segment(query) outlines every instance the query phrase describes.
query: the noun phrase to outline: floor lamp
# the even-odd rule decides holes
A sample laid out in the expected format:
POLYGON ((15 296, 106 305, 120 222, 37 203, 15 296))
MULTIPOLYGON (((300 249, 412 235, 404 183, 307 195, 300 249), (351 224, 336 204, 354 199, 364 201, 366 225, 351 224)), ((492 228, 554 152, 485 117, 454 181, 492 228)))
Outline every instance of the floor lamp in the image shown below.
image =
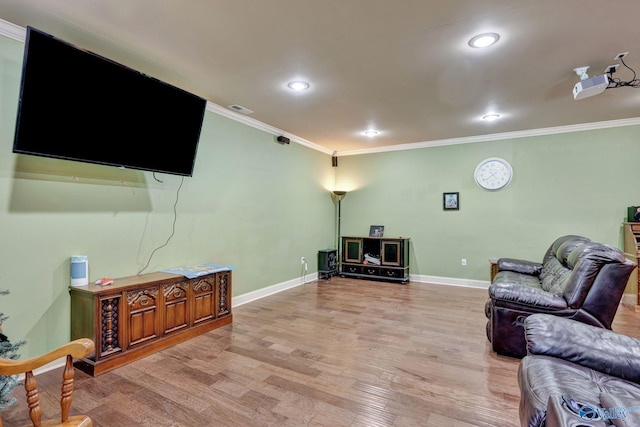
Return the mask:
POLYGON ((340 235, 341 213, 341 204, 342 198, 343 200, 347 193, 348 192, 336 190, 332 193, 336 196, 338 203, 337 224, 337 228, 336 245, 337 249, 338 263, 342 262, 341 261, 340 235))

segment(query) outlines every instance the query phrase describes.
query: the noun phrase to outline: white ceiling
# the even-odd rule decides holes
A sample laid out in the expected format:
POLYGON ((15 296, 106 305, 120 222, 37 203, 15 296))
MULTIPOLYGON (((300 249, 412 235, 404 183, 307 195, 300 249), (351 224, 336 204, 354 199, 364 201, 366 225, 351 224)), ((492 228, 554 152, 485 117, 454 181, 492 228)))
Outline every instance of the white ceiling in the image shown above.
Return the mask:
MULTIPOLYGON (((636 118, 640 116, 640 89, 626 88, 610 89, 595 97, 574 101, 571 90, 579 80, 572 68, 589 65, 589 75, 602 74, 618 52, 630 52, 624 61, 640 73, 640 0, 237 0, 0 0, 0 18, 22 27, 29 25, 204 97, 221 108, 235 103, 254 111, 250 118, 292 138, 313 143, 328 152, 336 150, 344 154, 404 144, 421 143, 636 118), (470 48, 467 41, 476 34, 489 31, 501 34, 500 42, 484 50, 470 48), (285 86, 293 79, 307 80, 312 87, 304 93, 293 93, 285 86), (479 119, 491 111, 503 116, 490 124, 479 119), (365 137, 360 132, 373 127, 382 133, 376 138, 365 137)), ((621 66, 615 76, 629 81, 634 74, 621 66)))

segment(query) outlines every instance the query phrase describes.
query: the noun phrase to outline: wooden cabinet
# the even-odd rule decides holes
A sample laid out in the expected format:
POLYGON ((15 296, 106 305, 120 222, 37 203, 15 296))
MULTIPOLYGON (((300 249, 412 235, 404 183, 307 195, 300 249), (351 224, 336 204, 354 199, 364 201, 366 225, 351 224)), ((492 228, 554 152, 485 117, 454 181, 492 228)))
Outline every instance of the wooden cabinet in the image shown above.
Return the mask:
POLYGON ((409 238, 392 238, 341 236, 342 254, 340 273, 341 277, 354 277, 399 282, 404 284, 409 281, 409 238))
MULTIPOLYGON (((624 234, 624 253, 627 258, 639 265, 640 257, 640 222, 623 222, 624 234)), ((640 306, 640 292, 638 268, 637 268, 631 273, 626 290, 626 292, 630 292, 634 294, 636 303, 636 306, 640 306)))
POLYGON ((71 340, 86 337, 94 340, 96 348, 94 354, 75 363, 76 367, 91 375, 95 376, 173 345, 232 322, 231 301, 232 271, 222 271, 191 279, 179 275, 159 272, 117 279, 110 285, 104 287, 92 284, 70 288, 71 300, 71 340))
POLYGON ((498 272, 497 261, 498 261, 497 258, 491 258, 490 260, 489 258, 490 266, 490 279, 489 283, 493 283, 493 281, 495 277, 498 272))

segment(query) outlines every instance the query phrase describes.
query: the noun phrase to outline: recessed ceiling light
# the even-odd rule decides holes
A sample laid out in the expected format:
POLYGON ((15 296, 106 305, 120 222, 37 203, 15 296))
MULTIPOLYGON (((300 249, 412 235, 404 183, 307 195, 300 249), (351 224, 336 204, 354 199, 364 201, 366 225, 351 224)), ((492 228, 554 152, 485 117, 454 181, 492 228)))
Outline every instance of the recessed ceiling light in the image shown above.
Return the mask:
POLYGON ((496 33, 485 33, 474 36, 469 42, 469 46, 476 48, 482 48, 490 46, 494 44, 499 40, 500 36, 496 33))
POLYGON ((500 114, 492 113, 493 114, 488 114, 483 116, 482 119, 486 121, 494 121, 500 118, 501 117, 500 114))
POLYGON ((363 135, 370 137, 372 137, 376 136, 380 134, 380 132, 376 130, 367 130, 363 132, 363 135))
POLYGON ((298 91, 302 91, 307 89, 310 87, 309 83, 302 81, 293 81, 288 84, 288 87, 293 90, 298 91))

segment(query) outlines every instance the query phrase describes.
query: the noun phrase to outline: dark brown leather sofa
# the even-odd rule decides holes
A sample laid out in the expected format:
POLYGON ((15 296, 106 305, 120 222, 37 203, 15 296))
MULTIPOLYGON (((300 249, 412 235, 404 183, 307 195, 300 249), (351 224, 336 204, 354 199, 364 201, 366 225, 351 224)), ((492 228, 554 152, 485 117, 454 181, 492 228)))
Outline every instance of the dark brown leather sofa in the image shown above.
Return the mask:
POLYGON ((528 427, 627 426, 640 426, 640 340, 611 331, 560 317, 544 314, 534 314, 524 319, 524 325, 528 354, 521 360, 518 373, 518 381, 521 393, 520 408, 520 425, 528 427))
POLYGON ((582 236, 569 235, 558 238, 547 250, 541 263, 501 257, 497 262, 498 272, 489 288, 489 298, 484 309, 487 317, 487 336, 494 350, 499 354, 522 358, 526 353, 523 322, 526 317, 535 313, 544 313, 567 318, 602 328, 611 329, 611 325, 629 277, 636 264, 626 259, 622 251, 612 246, 593 242, 582 236))

